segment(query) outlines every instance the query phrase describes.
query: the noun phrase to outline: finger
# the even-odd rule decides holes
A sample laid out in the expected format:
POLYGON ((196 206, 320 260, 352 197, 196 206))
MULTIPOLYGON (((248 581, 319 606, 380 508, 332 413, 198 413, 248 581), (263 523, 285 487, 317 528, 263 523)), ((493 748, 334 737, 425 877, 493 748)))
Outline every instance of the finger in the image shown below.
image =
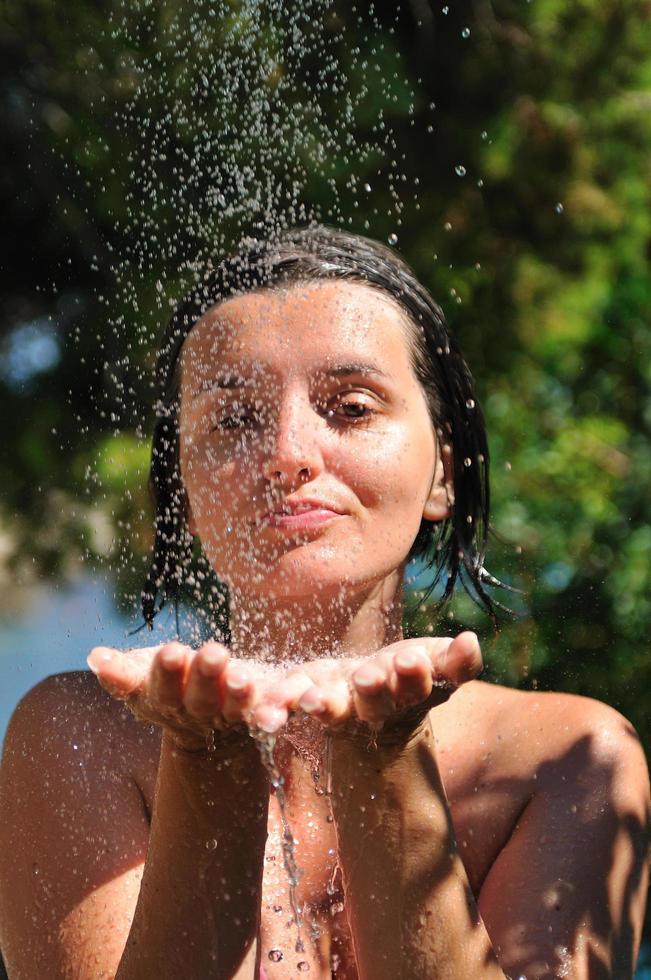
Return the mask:
POLYGON ((380 724, 395 712, 395 704, 389 686, 389 679, 386 668, 382 668, 378 662, 368 661, 355 671, 352 676, 353 701, 356 714, 360 719, 371 725, 380 724))
POLYGON ((221 715, 228 724, 234 724, 247 721, 251 714, 256 692, 252 671, 239 662, 229 662, 222 676, 221 703, 222 701, 221 715))
POLYGON ((483 669, 483 661, 479 641, 476 634, 470 631, 464 631, 454 638, 445 652, 438 659, 437 664, 444 678, 459 686, 477 677, 483 669))
POLYGON ((271 734, 275 733, 286 724, 290 713, 298 708, 301 696, 313 685, 310 677, 302 671, 296 671, 287 675, 268 689, 256 704, 252 717, 252 723, 266 732, 271 734))
POLYGON ((390 688, 394 701, 398 704, 415 704, 425 700, 430 694, 432 687, 432 666, 425 647, 412 644, 396 653, 393 660, 393 669, 390 679, 390 688))
POLYGON ((155 705, 164 710, 177 710, 182 707, 185 684, 190 652, 189 648, 177 642, 171 642, 163 645, 155 656, 148 683, 148 696, 151 704, 155 705))
POLYGON ((310 716, 315 718, 328 727, 336 727, 351 718, 354 712, 352 697, 348 683, 343 677, 320 685, 313 685, 304 692, 299 701, 299 708, 310 716))
POLYGON ((210 642, 203 645, 197 652, 190 665, 183 700, 184 707, 189 714, 203 721, 210 721, 221 712, 222 690, 222 677, 229 658, 229 651, 219 644, 210 642))
POLYGON ((103 647, 96 647, 91 652, 87 659, 90 670, 96 675, 101 686, 114 697, 121 699, 126 699, 144 688, 145 680, 149 671, 149 664, 143 660, 137 661, 128 654, 113 648, 103 647))

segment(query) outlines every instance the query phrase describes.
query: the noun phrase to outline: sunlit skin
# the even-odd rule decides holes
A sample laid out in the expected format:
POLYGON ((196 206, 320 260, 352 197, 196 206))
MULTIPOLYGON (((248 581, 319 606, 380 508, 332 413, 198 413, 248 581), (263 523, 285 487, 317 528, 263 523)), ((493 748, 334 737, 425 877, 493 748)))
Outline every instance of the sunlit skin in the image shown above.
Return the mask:
POLYGON ((623 980, 631 976, 645 907, 648 782, 643 754, 628 722, 604 704, 568 695, 519 692, 477 681, 483 662, 475 634, 403 639, 401 623, 405 565, 422 521, 441 522, 455 505, 449 454, 412 368, 412 327, 394 300, 363 285, 330 281, 246 294, 211 309, 192 329, 181 353, 181 461, 189 525, 230 594, 231 646, 209 642, 196 651, 179 643, 124 651, 97 647, 88 659, 93 674, 55 676, 33 690, 18 708, 8 733, 0 779, 0 943, 12 977, 137 980, 181 976, 186 980, 289 980, 303 972, 316 980, 482 980, 524 976, 529 980, 623 980), (301 875, 297 894, 307 920, 300 954, 290 916, 278 804, 251 733, 273 736, 301 875), (325 794, 327 757, 332 793, 325 794))
MULTIPOLYGON (((448 515, 452 490, 446 479, 444 458, 411 358, 411 327, 397 305, 376 290, 344 283, 324 283, 287 290, 257 292, 219 305, 196 324, 184 346, 181 367, 181 463, 189 504, 189 524, 219 575, 229 585, 232 641, 229 665, 224 651, 212 645, 195 658, 178 645, 158 653, 155 686, 174 702, 182 696, 191 717, 201 701, 204 726, 220 713, 215 684, 208 698, 200 682, 206 674, 220 677, 225 700, 223 719, 227 722, 249 721, 275 731, 296 708, 337 725, 357 713, 366 722, 381 723, 402 704, 425 701, 435 681, 469 679, 482 668, 478 644, 472 633, 447 641, 398 642, 393 652, 356 664, 356 659, 402 639, 402 581, 405 562, 422 520, 439 521, 448 515), (249 660, 322 660, 309 668, 296 669, 281 678, 233 660, 232 653, 249 660), (438 661, 443 650, 450 666, 443 673, 438 661), (346 653, 345 663, 322 659, 346 653), (314 520, 296 528, 295 522, 307 516, 314 520)), ((114 684, 121 684, 122 658, 103 653, 102 678, 115 669, 114 684)))

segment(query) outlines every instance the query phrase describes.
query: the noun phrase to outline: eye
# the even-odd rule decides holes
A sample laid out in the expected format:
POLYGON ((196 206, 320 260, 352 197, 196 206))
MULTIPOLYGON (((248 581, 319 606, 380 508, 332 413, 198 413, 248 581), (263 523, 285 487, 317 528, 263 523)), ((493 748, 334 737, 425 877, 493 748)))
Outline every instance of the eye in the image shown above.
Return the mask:
POLYGON ((236 431, 254 427, 260 424, 262 420, 260 409, 255 406, 237 405, 233 405, 214 413, 211 426, 211 431, 236 431))
POLYGON ((376 413, 366 397, 360 393, 349 393, 340 395, 328 404, 326 413, 328 417, 342 419, 347 421, 356 422, 369 420, 376 413))
POLYGON ((236 415, 229 415, 220 420, 214 428, 217 429, 228 430, 232 430, 244 428, 248 424, 253 421, 251 417, 245 414, 240 414, 236 415))

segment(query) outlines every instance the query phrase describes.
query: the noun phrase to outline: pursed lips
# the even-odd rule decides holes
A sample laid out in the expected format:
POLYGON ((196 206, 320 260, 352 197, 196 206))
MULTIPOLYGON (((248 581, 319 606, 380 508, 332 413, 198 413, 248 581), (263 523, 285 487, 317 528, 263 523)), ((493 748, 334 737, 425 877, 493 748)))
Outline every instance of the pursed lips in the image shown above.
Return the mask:
POLYGON ((281 502, 276 507, 257 518, 254 523, 260 525, 281 526, 285 525, 318 523, 336 516, 342 516, 345 512, 340 506, 330 501, 302 498, 293 500, 289 499, 281 502))

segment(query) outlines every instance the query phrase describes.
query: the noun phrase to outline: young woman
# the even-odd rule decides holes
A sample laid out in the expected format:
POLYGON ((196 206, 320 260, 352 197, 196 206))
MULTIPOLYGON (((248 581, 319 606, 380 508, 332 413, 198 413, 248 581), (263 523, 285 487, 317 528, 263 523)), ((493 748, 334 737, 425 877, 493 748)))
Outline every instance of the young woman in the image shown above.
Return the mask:
POLYGON ((193 537, 228 593, 228 621, 221 638, 193 650, 177 642, 129 652, 97 648, 88 658, 93 674, 68 674, 43 681, 18 706, 6 739, 1 788, 0 941, 11 979, 116 977, 120 980, 300 977, 376 980, 519 978, 623 979, 633 972, 643 916, 648 785, 643 754, 628 721, 602 704, 572 695, 517 692, 477 681, 482 662, 476 636, 402 638, 404 566, 415 555, 447 575, 448 593, 460 575, 491 610, 483 561, 488 515, 488 455, 482 419, 468 370, 432 298, 391 250, 354 235, 318 228, 286 233, 273 242, 246 244, 235 258, 210 271, 172 319, 158 357, 161 392, 151 466, 157 513, 153 566, 144 594, 144 616, 151 622, 158 599, 174 599, 188 575, 193 537), (295 894, 284 865, 300 868, 295 894))

